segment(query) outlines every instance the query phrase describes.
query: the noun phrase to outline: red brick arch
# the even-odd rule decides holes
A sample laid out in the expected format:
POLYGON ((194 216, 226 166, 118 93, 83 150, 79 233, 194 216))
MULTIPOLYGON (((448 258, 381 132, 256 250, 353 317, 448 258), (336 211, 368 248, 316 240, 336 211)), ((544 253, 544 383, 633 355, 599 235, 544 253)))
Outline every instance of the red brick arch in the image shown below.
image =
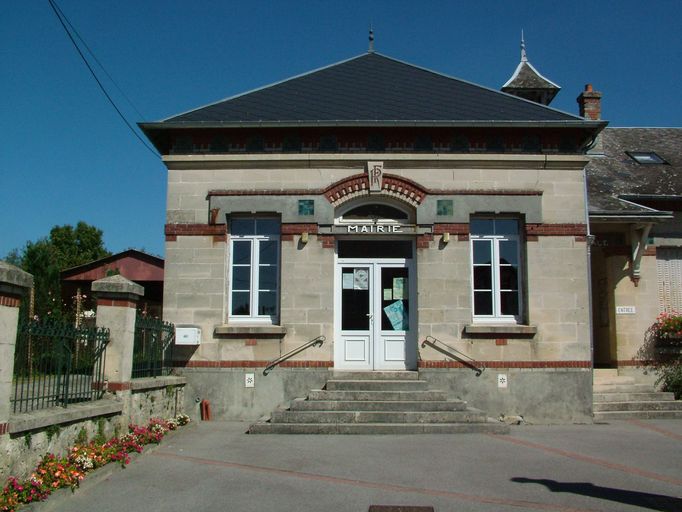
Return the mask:
MULTIPOLYGON (((385 197, 391 197, 402 201, 412 206, 418 206, 424 199, 427 193, 424 188, 412 181, 395 175, 388 174, 384 174, 383 177, 382 189, 379 195, 385 197)), ((370 195, 368 176, 364 173, 348 177, 331 185, 324 190, 324 195, 331 204, 335 206, 339 205, 351 199, 370 195)))

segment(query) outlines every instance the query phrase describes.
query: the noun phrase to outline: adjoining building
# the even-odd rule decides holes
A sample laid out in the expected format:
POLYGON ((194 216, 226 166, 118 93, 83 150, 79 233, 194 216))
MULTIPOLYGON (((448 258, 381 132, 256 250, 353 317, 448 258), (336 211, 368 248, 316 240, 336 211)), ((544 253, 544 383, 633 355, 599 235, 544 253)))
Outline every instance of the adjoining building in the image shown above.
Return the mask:
POLYGON ((523 414, 528 420, 552 422, 591 421, 592 370, 587 214, 585 168, 590 149, 607 123, 562 112, 547 106, 559 88, 529 66, 524 50, 519 68, 502 93, 372 52, 160 121, 139 125, 162 155, 168 170, 164 319, 199 333, 195 344, 177 347, 178 364, 189 380, 187 396, 211 400, 214 417, 250 420, 326 381, 331 369, 370 372, 394 370, 418 371, 421 377, 492 414, 523 414), (263 378, 258 371, 269 361, 321 335, 327 339, 323 346, 307 349, 263 378), (487 369, 479 376, 468 367, 470 361, 487 369), (429 336, 442 350, 421 344, 429 336))
MULTIPOLYGON (((601 133, 599 143, 594 148, 588 168, 589 211, 590 225, 595 241, 592 247, 592 276, 594 351, 595 368, 618 369, 620 375, 636 377, 638 381, 645 381, 637 354, 657 316, 664 312, 682 312, 682 128, 607 128, 601 133)), ((598 118, 600 110, 597 100, 592 116, 598 118)), ((600 95, 591 91, 598 101, 600 95)))

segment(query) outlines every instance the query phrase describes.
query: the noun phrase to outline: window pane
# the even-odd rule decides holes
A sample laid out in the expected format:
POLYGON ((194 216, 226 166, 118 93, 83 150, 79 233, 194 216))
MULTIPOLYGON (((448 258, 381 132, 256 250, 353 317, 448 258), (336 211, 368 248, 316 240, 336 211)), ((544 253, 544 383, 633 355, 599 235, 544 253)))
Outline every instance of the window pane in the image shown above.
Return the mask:
POLYGON ((501 313, 504 315, 519 315, 518 307, 519 309, 518 298, 518 292, 514 291, 510 292, 501 292, 501 313))
POLYGON ((493 223, 493 219, 477 219, 475 218, 470 220, 470 233, 473 235, 492 235, 494 232, 493 223))
POLYGON ((518 221, 515 219, 495 219, 495 235, 518 235, 518 221))
POLYGON ((235 290, 249 290, 251 281, 250 279, 251 267, 249 266, 241 266, 239 267, 233 267, 232 288, 235 290))
POLYGON ((277 290, 277 266, 259 266, 259 290, 277 290))
POLYGON ((234 241, 232 247, 233 247, 232 264, 235 265, 239 265, 244 264, 249 265, 251 261, 251 241, 234 241))
POLYGON ((518 264, 518 241, 499 241, 499 264, 518 264))
POLYGON ((474 264, 485 264, 489 265, 492 263, 491 248, 492 246, 491 241, 485 240, 477 241, 476 239, 473 243, 473 254, 474 264))
POLYGON ((256 235, 280 235, 280 224, 278 219, 256 219, 256 235))
POLYGON ((268 315, 272 316, 276 315, 277 310, 277 306, 276 302, 277 296, 276 292, 259 292, 258 315, 268 315))
POLYGON ((278 259, 278 249, 279 245, 277 241, 260 241, 259 246, 259 264, 276 264, 278 259))
POLYGON ((232 219, 230 229, 230 234, 237 235, 251 235, 255 234, 254 219, 236 218, 232 219))
POLYGON ((474 267, 474 289, 479 290, 492 290, 492 271, 491 267, 478 267, 474 267))
POLYGON ((500 290, 518 290, 518 270, 516 267, 508 266, 501 266, 500 269, 500 290))
POLYGON ((492 292, 474 292, 474 315, 492 315, 493 311, 492 304, 492 292))
POLYGON ((249 315, 250 313, 249 292, 232 292, 232 315, 249 315))
POLYGON ((374 218, 383 219, 406 220, 408 219, 407 213, 388 205, 380 204, 366 204, 355 208, 347 212, 343 216, 345 220, 374 218))

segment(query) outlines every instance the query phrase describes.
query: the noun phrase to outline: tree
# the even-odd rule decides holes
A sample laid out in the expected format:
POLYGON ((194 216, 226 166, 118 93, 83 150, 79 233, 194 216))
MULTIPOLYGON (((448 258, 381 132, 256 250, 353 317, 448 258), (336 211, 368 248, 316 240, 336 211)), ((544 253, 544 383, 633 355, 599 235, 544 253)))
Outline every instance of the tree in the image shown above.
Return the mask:
POLYGON ((70 304, 63 304, 61 296, 60 271, 108 256, 112 254, 103 246, 102 231, 95 227, 81 221, 74 227, 70 225, 56 226, 52 228, 48 237, 40 239, 34 242, 28 242, 21 251, 12 251, 8 256, 8 261, 19 266, 34 276, 35 299, 35 307, 34 311, 41 319, 48 316, 59 317, 63 316, 70 311, 70 304))

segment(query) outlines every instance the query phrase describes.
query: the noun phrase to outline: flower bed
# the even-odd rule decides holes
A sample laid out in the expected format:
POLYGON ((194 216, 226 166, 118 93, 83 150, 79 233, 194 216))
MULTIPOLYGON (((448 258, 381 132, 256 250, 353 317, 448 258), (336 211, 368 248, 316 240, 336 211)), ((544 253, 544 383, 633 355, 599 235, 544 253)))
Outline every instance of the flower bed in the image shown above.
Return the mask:
POLYGON ((143 451, 144 445, 159 443, 168 431, 173 430, 190 422, 189 416, 183 414, 167 420, 151 419, 146 426, 129 425, 129 432, 119 437, 114 437, 103 443, 94 441, 77 444, 70 449, 67 455, 58 457, 50 452, 43 457, 32 475, 26 480, 22 481, 14 477, 9 477, 0 497, 0 512, 14 512, 20 505, 45 500, 55 489, 69 487, 74 490, 87 473, 112 462, 119 462, 123 468, 130 462, 130 453, 143 451))

